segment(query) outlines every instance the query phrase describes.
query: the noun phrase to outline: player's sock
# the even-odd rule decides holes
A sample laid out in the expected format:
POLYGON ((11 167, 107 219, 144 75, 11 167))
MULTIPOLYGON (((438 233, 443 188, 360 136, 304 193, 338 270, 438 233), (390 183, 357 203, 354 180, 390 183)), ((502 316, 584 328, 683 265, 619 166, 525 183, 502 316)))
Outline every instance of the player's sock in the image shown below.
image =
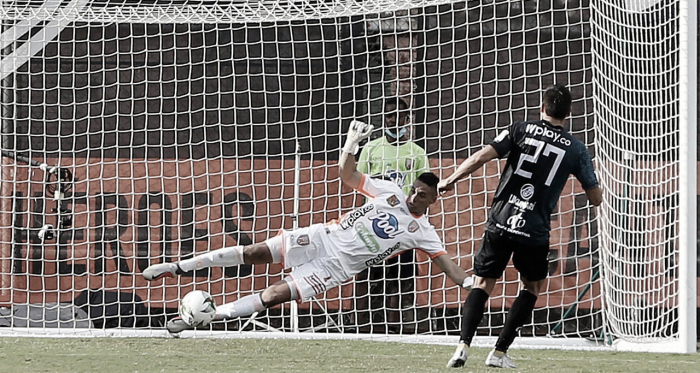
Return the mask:
POLYGON ((256 293, 241 298, 236 301, 217 306, 215 319, 220 320, 226 318, 235 318, 248 316, 256 312, 259 312, 266 309, 261 298, 260 293, 256 293))
POLYGON ((517 334, 517 330, 530 320, 537 298, 538 297, 528 291, 522 290, 511 307, 507 315, 504 327, 500 334, 495 346, 496 351, 506 352, 514 340, 517 334))
POLYGON ((482 289, 478 288, 475 288, 471 290, 469 295, 465 301, 463 308, 463 315, 461 332, 460 337, 460 341, 464 343, 469 347, 477 328, 483 317, 485 306, 485 304, 489 297, 488 293, 482 289))
POLYGON ((234 246, 219 249, 198 255, 190 259, 183 260, 178 263, 181 269, 186 272, 203 268, 218 266, 224 267, 244 264, 243 251, 243 246, 234 246))

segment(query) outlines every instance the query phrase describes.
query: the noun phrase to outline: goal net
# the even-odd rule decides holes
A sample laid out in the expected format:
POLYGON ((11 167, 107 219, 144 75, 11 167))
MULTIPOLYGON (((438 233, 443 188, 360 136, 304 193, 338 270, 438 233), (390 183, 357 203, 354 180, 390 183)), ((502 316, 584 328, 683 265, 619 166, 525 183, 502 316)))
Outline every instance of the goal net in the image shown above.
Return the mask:
MULTIPOLYGON (((694 316, 698 303, 696 269, 698 259, 695 253, 696 239, 697 128, 695 102, 684 104, 682 100, 697 89, 690 73, 679 60, 687 58, 697 61, 697 54, 684 54, 685 43, 695 44, 696 25, 690 30, 681 24, 696 16, 697 9, 687 7, 691 2, 650 0, 621 2, 591 1, 591 36, 593 56, 593 91, 597 134, 596 150, 606 197, 601 211, 600 226, 602 285, 610 336, 629 342, 643 342, 664 349, 659 342, 677 342, 683 340, 688 329, 695 335, 696 324, 685 325, 682 316, 685 311, 694 316), (684 39, 683 28, 691 40, 684 39), (692 86, 683 86, 688 79, 692 86)), ((692 337, 683 348, 695 352, 696 341, 692 337)), ((686 68, 695 69, 695 62, 686 68)))
MULTIPOLYGON (((601 172, 606 201, 600 209, 592 208, 576 180, 569 180, 552 218, 549 281, 530 322, 519 333, 524 337, 540 337, 549 345, 609 346, 615 338, 633 341, 678 338, 679 278, 679 180, 678 1, 650 1, 650 7, 627 9, 621 1, 278 0, 274 1, 140 0, 26 0, 1 2, 1 70, 0 277, 0 333, 116 335, 164 335, 163 323, 177 314, 178 299, 194 288, 210 292, 219 305, 261 290, 286 275, 279 265, 201 269, 176 278, 147 283, 140 274, 150 264, 175 261, 222 247, 260 242, 284 230, 329 221, 363 203, 359 196, 339 181, 337 161, 349 122, 358 118, 375 124, 372 139, 384 136, 383 99, 394 96, 406 101, 411 113, 410 138, 427 152, 431 170, 443 178, 515 120, 538 119, 542 88, 557 82, 569 86, 574 99, 568 130, 588 146, 601 172), (647 36, 646 26, 634 22, 653 22, 655 31, 647 36)), ((308 302, 284 304, 247 318, 215 323, 195 335, 245 335, 256 334, 354 338, 425 337, 456 343, 466 292, 451 282, 419 251, 397 262, 390 261, 308 302)), ((492 161, 428 210, 451 256, 464 270, 471 270, 503 162, 492 161)), ((496 337, 519 290, 518 272, 509 265, 489 301, 476 341, 496 337)))

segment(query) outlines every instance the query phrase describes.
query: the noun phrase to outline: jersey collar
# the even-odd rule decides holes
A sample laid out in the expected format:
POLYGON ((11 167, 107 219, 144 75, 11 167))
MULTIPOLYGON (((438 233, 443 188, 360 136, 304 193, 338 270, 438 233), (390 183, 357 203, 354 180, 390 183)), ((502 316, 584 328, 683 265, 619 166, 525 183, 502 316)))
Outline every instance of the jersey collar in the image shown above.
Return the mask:
POLYGON ((541 122, 546 125, 555 129, 559 130, 563 130, 564 128, 563 126, 555 125, 554 125, 550 122, 546 120, 542 119, 541 118, 541 122))

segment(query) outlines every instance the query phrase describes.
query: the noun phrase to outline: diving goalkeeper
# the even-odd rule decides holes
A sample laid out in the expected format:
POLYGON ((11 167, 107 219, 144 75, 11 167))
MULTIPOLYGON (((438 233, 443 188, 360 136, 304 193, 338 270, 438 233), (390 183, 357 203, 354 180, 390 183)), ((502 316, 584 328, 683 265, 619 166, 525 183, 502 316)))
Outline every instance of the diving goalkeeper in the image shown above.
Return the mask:
MULTIPOLYGON (((281 263, 286 268, 293 268, 289 275, 259 293, 248 295, 233 302, 217 306, 215 319, 244 317, 282 303, 294 300, 306 301, 340 284, 366 269, 404 251, 417 248, 427 253, 432 260, 451 280, 467 289, 471 288, 472 278, 448 257, 443 242, 425 215, 427 207, 437 201, 439 177, 432 173, 423 173, 416 179, 408 197, 394 182, 371 178, 357 171, 354 156, 361 141, 369 136, 374 127, 359 121, 353 121, 350 125, 339 163, 341 181, 369 198, 366 204, 342 216, 339 221, 313 225, 291 231, 283 231, 277 236, 256 244, 223 248, 173 263, 163 263, 150 266, 143 271, 142 276, 149 281, 178 275, 201 268, 217 266, 224 267, 245 264, 281 263)), ((177 317, 168 321, 166 327, 170 333, 177 333, 190 328, 181 318, 177 317)))

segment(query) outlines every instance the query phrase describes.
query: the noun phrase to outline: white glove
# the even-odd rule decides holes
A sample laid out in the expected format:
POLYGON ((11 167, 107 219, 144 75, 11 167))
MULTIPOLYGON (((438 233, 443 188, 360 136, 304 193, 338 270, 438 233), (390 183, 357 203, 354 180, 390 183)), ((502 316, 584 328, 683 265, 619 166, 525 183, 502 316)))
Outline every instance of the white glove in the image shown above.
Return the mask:
POLYGON ((474 279, 473 281, 473 276, 470 276, 466 277, 461 285, 461 287, 467 290, 471 290, 473 285, 474 279))
POLYGON ((357 120, 353 120, 350 124, 347 134, 347 137, 344 145, 341 151, 351 154, 356 154, 359 149, 359 143, 370 135, 374 127, 363 122, 357 120))

